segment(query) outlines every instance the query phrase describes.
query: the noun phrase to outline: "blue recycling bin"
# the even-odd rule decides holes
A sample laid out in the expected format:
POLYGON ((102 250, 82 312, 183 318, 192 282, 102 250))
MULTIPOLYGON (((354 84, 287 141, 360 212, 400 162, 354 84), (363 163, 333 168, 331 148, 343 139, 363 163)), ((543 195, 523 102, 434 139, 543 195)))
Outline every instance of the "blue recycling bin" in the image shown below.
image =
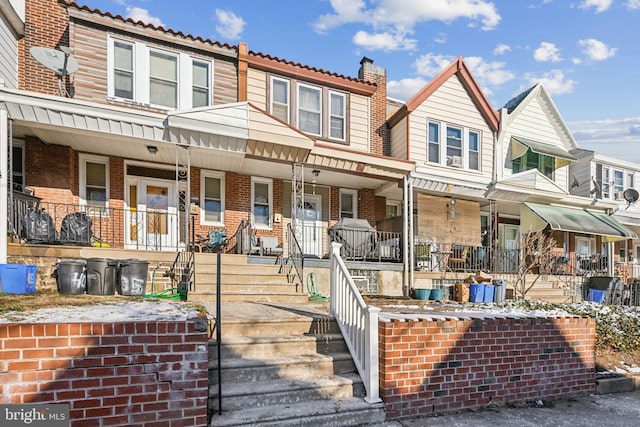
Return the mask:
POLYGON ((469 301, 472 302, 484 302, 485 287, 487 287, 483 284, 470 284, 470 294, 469 301))

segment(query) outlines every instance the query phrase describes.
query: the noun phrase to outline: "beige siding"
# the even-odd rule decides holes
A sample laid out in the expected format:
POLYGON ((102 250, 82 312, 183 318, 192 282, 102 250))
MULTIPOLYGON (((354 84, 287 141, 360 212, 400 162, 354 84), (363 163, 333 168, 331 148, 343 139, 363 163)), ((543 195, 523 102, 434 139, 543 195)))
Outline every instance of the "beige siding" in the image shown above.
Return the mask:
POLYGON ((267 77, 265 72, 249 68, 248 73, 248 101, 264 111, 268 111, 267 102, 267 77))
POLYGON ((391 129, 390 135, 391 139, 391 156, 396 158, 407 159, 407 118, 405 117, 391 129))
POLYGON ((17 88, 17 78, 18 74, 17 61, 17 42, 8 24, 4 19, 4 17, 0 16, 0 80, 3 80, 6 86, 10 88, 17 88))
POLYGON ((349 148, 358 151, 369 152, 369 98, 359 95, 352 94, 350 97, 350 111, 349 109, 350 128, 349 132, 350 138, 349 148))
POLYGON ((431 119, 436 121, 443 122, 456 126, 464 127, 481 132, 480 163, 480 171, 484 178, 491 179, 492 175, 494 145, 493 144, 493 134, 477 107, 464 88, 457 76, 453 76, 417 108, 410 115, 410 160, 416 161, 417 165, 424 164, 426 160, 427 122, 431 119))

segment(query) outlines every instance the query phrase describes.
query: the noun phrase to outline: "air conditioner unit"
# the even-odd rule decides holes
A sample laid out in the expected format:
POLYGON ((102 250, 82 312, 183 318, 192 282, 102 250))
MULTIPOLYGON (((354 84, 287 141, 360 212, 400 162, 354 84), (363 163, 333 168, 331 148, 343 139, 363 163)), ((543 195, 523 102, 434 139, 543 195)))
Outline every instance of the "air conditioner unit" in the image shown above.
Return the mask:
POLYGON ((451 156, 447 158, 447 164, 448 166, 460 168, 463 167, 463 161, 461 156, 451 156))
POLYGON ((617 191, 619 192, 615 192, 614 196, 615 200, 624 200, 624 192, 622 191, 617 191))

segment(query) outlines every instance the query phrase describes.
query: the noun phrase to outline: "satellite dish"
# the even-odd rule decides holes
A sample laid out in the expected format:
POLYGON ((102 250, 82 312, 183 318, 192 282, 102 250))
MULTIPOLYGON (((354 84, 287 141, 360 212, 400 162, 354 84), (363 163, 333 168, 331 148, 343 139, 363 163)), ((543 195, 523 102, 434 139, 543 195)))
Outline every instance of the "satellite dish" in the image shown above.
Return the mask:
POLYGON ((628 204, 627 208, 633 203, 637 201, 638 200, 640 196, 637 190, 633 189, 634 188, 629 188, 624 191, 623 194, 624 199, 626 200, 628 204))
POLYGON ((31 55, 41 64, 55 73, 58 78, 59 91, 61 96, 65 95, 66 91, 63 89, 62 78, 67 75, 75 73, 79 68, 77 60, 71 55, 69 48, 65 47, 61 47, 61 50, 57 50, 49 48, 35 46, 31 48, 30 51, 31 55))

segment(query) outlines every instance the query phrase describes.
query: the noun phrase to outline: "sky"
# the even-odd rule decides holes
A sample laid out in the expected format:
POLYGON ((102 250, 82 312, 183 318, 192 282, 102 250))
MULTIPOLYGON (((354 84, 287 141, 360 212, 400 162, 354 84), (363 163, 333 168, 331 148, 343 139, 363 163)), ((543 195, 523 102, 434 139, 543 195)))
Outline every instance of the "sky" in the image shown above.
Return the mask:
POLYGON ((80 4, 159 26, 229 44, 247 43, 250 50, 351 77, 357 77, 360 60, 365 56, 387 70, 388 96, 401 101, 408 100, 457 57, 462 57, 493 107, 500 110, 513 96, 542 81, 580 148, 588 149, 609 157, 640 163, 640 80, 636 76, 640 61, 640 0, 262 0, 75 0, 80 4))

